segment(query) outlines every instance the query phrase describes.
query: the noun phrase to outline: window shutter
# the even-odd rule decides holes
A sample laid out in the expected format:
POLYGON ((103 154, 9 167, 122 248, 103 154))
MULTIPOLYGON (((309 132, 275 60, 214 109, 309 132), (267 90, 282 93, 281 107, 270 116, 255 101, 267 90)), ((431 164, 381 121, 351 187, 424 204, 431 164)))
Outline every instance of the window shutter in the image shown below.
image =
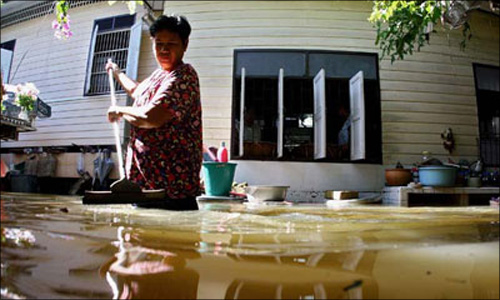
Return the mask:
POLYGON ((239 143, 239 155, 241 158, 244 154, 244 125, 245 127, 244 120, 245 98, 245 68, 241 68, 241 81, 240 102, 240 114, 239 143))
POLYGON ((93 32, 91 39, 90 49, 89 54, 87 69, 87 74, 85 88, 85 94, 88 94, 90 90, 91 82, 91 77, 93 64, 94 52, 96 42, 97 34, 99 26, 97 25, 96 25, 93 32))
POLYGON ((364 80, 363 71, 360 71, 351 78, 349 84, 350 90, 351 132, 350 136, 351 138, 351 160, 361 160, 366 158, 366 154, 365 125, 365 116, 364 93, 364 80))
POLYGON ((284 69, 280 68, 279 72, 278 89, 278 127, 277 148, 278 158, 281 158, 283 155, 283 137, 284 115, 284 101, 283 97, 284 93, 284 69))
POLYGON ((3 83, 8 83, 9 81, 10 72, 12 59, 13 53, 13 51, 1 48, 1 71, 3 75, 3 83))
POLYGON ((316 159, 321 159, 326 157, 326 120, 325 97, 325 70, 321 69, 314 78, 313 82, 314 90, 314 157, 316 159))
POLYGON ((139 21, 131 27, 130 34, 130 39, 128 52, 127 61, 126 73, 128 77, 134 80, 137 80, 138 72, 138 68, 140 48, 141 43, 142 31, 142 20, 139 19, 139 21))

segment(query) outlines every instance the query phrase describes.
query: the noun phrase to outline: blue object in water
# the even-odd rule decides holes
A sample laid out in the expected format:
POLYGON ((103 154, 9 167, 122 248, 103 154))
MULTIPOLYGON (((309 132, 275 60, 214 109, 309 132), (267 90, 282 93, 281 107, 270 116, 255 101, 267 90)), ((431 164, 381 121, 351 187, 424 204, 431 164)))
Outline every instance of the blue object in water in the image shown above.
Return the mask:
POLYGON ((457 169, 453 167, 441 166, 424 166, 419 168, 419 175, 420 183, 425 186, 454 186, 455 184, 457 169))
POLYGON ((204 175, 205 187, 205 194, 209 196, 228 196, 231 189, 235 171, 237 163, 230 163, 208 162, 203 162, 202 167, 204 175))

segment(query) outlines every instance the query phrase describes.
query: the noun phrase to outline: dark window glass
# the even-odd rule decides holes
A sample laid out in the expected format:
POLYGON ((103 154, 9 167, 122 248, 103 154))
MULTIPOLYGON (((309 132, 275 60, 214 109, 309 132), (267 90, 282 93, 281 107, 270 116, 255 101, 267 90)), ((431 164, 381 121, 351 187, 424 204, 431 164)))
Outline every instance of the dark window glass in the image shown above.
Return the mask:
POLYGON ((350 78, 356 74, 360 70, 364 72, 364 79, 377 79, 376 61, 376 57, 372 55, 360 55, 342 54, 320 53, 311 53, 309 56, 309 76, 315 76, 321 68, 325 69, 326 76, 332 78, 350 78))
POLYGON ((0 47, 3 49, 10 50, 10 51, 14 51, 16 40, 12 40, 10 41, 6 41, 8 42, 1 43, 0 47))
POLYGON ((261 51, 259 52, 245 52, 239 53, 236 62, 236 76, 241 76, 240 72, 242 67, 245 67, 247 76, 261 76, 277 77, 280 68, 286 67, 285 76, 304 76, 306 73, 306 66, 305 53, 288 51, 290 52, 275 52, 277 51, 267 52, 261 51))
POLYGON ((96 25, 99 26, 98 29, 99 32, 113 29, 113 22, 114 18, 107 18, 109 19, 105 19, 97 21, 96 20, 96 25))
POLYGON ((123 15, 125 16, 120 16, 115 18, 115 20, 114 29, 127 28, 131 27, 134 24, 135 20, 135 15, 123 15))

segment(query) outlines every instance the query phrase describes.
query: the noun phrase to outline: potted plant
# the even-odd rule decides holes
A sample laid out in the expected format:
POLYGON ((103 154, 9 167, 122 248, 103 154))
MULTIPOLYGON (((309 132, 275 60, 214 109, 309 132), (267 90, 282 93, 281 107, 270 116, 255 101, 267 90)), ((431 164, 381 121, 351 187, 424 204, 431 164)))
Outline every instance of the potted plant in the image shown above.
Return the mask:
POLYGON ((35 104, 38 98, 39 91, 33 83, 25 83, 25 85, 17 84, 15 92, 15 104, 21 108, 21 112, 19 114, 19 118, 25 120, 30 121, 37 115, 32 112, 34 112, 35 104))

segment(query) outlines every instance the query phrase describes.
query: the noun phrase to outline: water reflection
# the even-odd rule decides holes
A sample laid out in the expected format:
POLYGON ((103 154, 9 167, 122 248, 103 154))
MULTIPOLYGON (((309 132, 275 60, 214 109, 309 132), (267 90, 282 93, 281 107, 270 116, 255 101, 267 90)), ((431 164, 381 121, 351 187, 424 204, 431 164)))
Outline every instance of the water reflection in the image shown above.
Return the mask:
POLYGON ((197 299, 199 275, 195 270, 186 267, 187 260, 196 259, 200 257, 199 253, 193 250, 173 249, 168 250, 151 248, 147 245, 149 241, 141 236, 141 231, 130 228, 119 227, 117 231, 118 245, 118 252, 100 268, 100 274, 105 278, 112 290, 114 299, 197 299))
POLYGON ((266 283, 255 281, 247 281, 235 280, 230 285, 225 295, 225 299, 363 299, 363 292, 361 288, 363 281, 359 280, 347 286, 343 287, 338 283, 309 283, 305 282, 289 284, 270 283, 266 283))
POLYGON ((499 299, 499 210, 478 207, 456 208, 415 208, 357 207, 341 209, 307 206, 248 208, 244 206, 232 206, 229 212, 212 211, 178 212, 132 209, 128 206, 82 206, 79 199, 4 197, 2 193, 2 218, 1 283, 2 298, 20 297, 50 299, 57 298, 162 298, 223 299, 268 298, 273 299, 296 298, 310 299, 389 298, 456 298, 499 299))

